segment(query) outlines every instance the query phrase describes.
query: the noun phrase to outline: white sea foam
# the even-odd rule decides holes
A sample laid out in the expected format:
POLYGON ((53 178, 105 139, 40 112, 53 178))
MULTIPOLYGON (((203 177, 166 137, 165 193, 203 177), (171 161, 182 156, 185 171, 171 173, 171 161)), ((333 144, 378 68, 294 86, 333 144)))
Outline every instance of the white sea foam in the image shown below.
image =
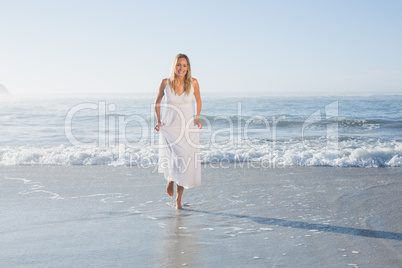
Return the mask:
POLYGON ((23 182, 23 184, 29 185, 29 188, 19 192, 18 194, 24 195, 28 195, 38 193, 43 193, 47 195, 50 195, 50 199, 65 199, 62 197, 57 193, 49 191, 44 189, 46 187, 39 182, 32 181, 28 179, 22 178, 16 178, 6 177, 8 176, 4 177, 8 180, 14 180, 23 182))
MULTIPOLYGON (((248 167, 257 161, 267 168, 291 166, 330 166, 353 167, 402 167, 402 143, 398 141, 389 141, 358 139, 350 139, 339 142, 338 146, 318 139, 306 141, 296 140, 279 141, 275 143, 268 141, 260 142, 254 146, 240 146, 232 145, 225 148, 206 147, 201 150, 200 160, 203 164, 218 163, 224 166, 234 162, 239 167, 244 166, 248 167)), ((158 149, 148 144, 140 148, 127 148, 123 146, 111 147, 81 147, 61 145, 57 146, 6 146, 0 147, 0 165, 61 165, 65 166, 74 165, 104 165, 127 166, 146 168, 154 168, 158 160, 158 149)))

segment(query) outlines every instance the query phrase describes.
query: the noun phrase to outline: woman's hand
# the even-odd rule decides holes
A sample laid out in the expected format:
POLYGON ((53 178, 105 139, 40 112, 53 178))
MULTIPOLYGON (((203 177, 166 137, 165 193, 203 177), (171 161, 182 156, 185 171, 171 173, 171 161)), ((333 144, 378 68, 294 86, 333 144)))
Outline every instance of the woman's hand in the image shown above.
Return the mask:
POLYGON ((196 125, 197 125, 199 129, 201 129, 203 125, 201 121, 200 122, 198 118, 197 118, 194 120, 196 125))
POLYGON ((161 122, 157 122, 159 123, 155 126, 154 130, 155 129, 158 133, 162 124, 161 123, 161 122))

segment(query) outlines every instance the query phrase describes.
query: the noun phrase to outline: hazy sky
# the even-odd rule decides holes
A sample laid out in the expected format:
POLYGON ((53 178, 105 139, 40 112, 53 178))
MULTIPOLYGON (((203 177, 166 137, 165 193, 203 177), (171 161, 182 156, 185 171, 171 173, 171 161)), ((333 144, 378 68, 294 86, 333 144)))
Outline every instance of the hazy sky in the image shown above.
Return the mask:
POLYGON ((402 93, 402 0, 371 0, 261 1, 148 1, 56 0, 42 1, 0 0, 0 83, 7 87, 11 93, 67 93, 124 92, 129 93, 146 92, 156 92, 161 79, 169 75, 171 62, 177 53, 186 53, 190 58, 194 77, 198 78, 202 92, 230 95, 248 91, 269 94, 296 93, 300 94, 323 93, 402 93))

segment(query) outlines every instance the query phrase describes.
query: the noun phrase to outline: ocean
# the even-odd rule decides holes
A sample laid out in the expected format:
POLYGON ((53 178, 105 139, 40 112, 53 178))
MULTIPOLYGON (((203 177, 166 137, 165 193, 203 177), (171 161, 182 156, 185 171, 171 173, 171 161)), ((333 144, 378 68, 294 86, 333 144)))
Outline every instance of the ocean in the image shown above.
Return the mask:
MULTIPOLYGON (((402 167, 402 95, 338 96, 272 96, 216 97, 206 95, 202 97, 203 105, 201 116, 204 126, 200 133, 201 160, 203 164, 229 164, 247 165, 257 162, 265 167, 278 168, 289 166, 387 167, 402 167)), ((155 119, 153 104, 155 96, 147 94, 137 95, 132 94, 122 95, 117 94, 101 96, 27 97, 0 96, 0 165, 60 165, 64 166, 77 165, 108 165, 140 167, 156 166, 158 157, 158 133, 154 131, 155 119)))

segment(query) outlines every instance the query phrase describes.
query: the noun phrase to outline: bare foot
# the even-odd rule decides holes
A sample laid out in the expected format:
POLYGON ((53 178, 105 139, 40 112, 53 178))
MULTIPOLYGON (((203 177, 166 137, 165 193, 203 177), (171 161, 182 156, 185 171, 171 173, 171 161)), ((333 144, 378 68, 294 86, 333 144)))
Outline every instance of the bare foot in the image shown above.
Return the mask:
POLYGON ((180 201, 176 200, 176 209, 182 209, 182 206, 180 201))
POLYGON ((177 185, 177 190, 176 205, 176 209, 182 209, 181 203, 181 199, 184 189, 184 187, 182 186, 177 185))
POLYGON ((167 186, 167 193, 171 198, 174 194, 174 182, 172 181, 168 181, 167 186))

